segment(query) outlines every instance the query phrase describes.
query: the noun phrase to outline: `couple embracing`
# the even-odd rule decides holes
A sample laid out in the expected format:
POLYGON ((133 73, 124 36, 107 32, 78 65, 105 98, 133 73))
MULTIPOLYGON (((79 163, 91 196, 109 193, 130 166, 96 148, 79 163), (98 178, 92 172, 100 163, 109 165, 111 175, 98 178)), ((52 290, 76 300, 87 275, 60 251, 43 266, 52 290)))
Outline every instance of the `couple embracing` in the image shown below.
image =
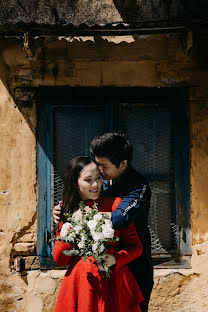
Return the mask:
POLYGON ((55 312, 112 312, 131 312, 148 311, 148 305, 153 285, 153 270, 151 258, 151 241, 148 226, 148 220, 151 192, 147 180, 131 166, 132 154, 132 147, 130 143, 121 133, 106 133, 93 139, 90 150, 95 157, 95 161, 87 156, 80 156, 71 160, 65 173, 63 196, 63 201, 53 209, 54 220, 57 225, 57 236, 59 235, 63 224, 63 213, 68 212, 72 213, 76 211, 81 200, 91 208, 96 201, 100 213, 106 213, 111 220, 116 233, 120 238, 119 243, 115 244, 113 249, 106 256, 105 263, 112 271, 110 278, 100 278, 98 268, 101 266, 90 258, 85 263, 81 257, 71 257, 63 254, 63 250, 70 249, 69 245, 63 242, 55 241, 53 256, 57 264, 61 266, 70 265, 62 282, 57 300, 55 312))

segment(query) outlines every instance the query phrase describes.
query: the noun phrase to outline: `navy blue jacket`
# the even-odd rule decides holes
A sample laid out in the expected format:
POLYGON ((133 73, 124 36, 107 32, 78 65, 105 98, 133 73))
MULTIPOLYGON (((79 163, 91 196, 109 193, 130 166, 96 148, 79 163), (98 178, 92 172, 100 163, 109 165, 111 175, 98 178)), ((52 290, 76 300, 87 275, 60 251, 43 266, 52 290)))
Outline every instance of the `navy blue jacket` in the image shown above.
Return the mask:
POLYGON ((122 201, 114 212, 112 212, 112 221, 115 229, 127 226, 133 221, 134 221, 139 236, 143 245, 143 252, 140 258, 136 259, 129 265, 145 298, 149 299, 153 285, 153 269, 151 257, 151 240, 148 225, 148 217, 150 206, 150 201, 151 193, 149 185, 146 179, 139 173, 130 166, 128 167, 122 176, 115 180, 111 186, 108 181, 103 181, 103 196, 121 197, 122 201))

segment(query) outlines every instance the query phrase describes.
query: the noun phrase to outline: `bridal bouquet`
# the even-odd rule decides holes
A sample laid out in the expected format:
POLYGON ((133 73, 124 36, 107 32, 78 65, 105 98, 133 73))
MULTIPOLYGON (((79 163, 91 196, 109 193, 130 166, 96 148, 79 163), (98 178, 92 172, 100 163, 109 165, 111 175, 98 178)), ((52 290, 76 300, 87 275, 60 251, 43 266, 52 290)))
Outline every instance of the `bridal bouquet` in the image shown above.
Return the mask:
POLYGON ((72 214, 64 214, 68 222, 64 223, 61 229, 60 236, 56 238, 56 240, 63 241, 70 244, 73 244, 74 248, 73 250, 64 250, 63 253, 69 256, 82 256, 85 261, 91 256, 103 267, 104 271, 99 273, 104 277, 109 277, 111 272, 110 268, 105 264, 106 251, 109 247, 108 243, 118 241, 119 239, 118 237, 114 237, 114 230, 112 227, 112 223, 107 214, 101 214, 98 209, 96 202, 92 208, 85 206, 83 202, 79 202, 79 209, 72 214))

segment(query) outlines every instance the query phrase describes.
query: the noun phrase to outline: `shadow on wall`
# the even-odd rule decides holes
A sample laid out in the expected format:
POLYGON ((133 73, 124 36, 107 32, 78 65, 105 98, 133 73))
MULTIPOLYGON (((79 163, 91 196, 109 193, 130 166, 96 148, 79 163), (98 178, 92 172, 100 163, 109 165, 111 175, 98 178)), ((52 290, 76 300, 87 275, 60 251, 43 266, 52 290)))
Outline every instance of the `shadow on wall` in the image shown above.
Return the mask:
POLYGON ((121 22, 130 23, 148 23, 151 27, 151 23, 157 22, 164 23, 167 25, 173 25, 178 23, 195 19, 206 18, 208 11, 208 4, 206 0, 201 0, 200 5, 194 0, 144 0, 110 0, 101 2, 94 0, 85 1, 85 5, 83 5, 82 1, 72 0, 64 0, 60 1, 54 0, 45 6, 42 0, 30 1, 25 2, 15 1, 9 1, 3 5, 1 9, 0 24, 11 23, 10 26, 15 23, 36 23, 40 25, 52 25, 57 24, 57 26, 64 25, 79 25, 85 23, 89 25, 102 24, 102 25, 107 24, 121 22))
POLYGON ((141 0, 113 0, 115 6, 125 22, 130 23, 136 23, 149 22, 151 25, 151 22, 160 22, 160 26, 164 24, 174 26, 174 24, 182 23, 196 19, 203 18, 207 18, 208 8, 208 4, 206 0, 200 1, 200 5, 194 0, 172 0, 168 1, 148 0, 145 1, 141 0))

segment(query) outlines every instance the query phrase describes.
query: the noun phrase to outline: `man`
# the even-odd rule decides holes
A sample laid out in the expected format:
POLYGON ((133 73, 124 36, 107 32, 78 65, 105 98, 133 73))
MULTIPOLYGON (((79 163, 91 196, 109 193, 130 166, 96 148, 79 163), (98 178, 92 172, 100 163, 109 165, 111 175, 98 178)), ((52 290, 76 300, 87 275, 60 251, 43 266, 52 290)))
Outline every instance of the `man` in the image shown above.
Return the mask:
MULTIPOLYGON (((142 256, 129 264, 130 268, 136 279, 145 299, 141 304, 141 308, 142 312, 148 311, 148 305, 153 285, 153 269, 151 257, 151 241, 148 226, 148 218, 150 203, 151 192, 148 183, 144 177, 133 169, 131 165, 133 151, 130 142, 122 135, 118 133, 106 133, 102 135, 95 137, 91 143, 90 150, 94 155, 101 172, 103 179, 103 196, 121 197, 123 199, 116 210, 110 214, 110 215, 114 228, 117 229, 127 226, 133 221, 134 221, 139 236, 143 245, 143 251, 142 256)), ((55 206, 53 212, 55 222, 59 221, 60 206, 55 206)))

